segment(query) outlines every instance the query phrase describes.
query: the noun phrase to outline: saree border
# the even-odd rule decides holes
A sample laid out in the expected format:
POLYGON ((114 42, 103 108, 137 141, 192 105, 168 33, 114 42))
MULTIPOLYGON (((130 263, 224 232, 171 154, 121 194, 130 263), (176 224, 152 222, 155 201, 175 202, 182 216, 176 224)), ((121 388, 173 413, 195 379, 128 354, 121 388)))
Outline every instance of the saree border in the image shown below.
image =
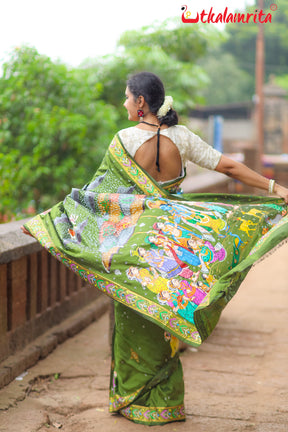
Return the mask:
POLYGON ((118 412, 119 410, 124 408, 132 402, 141 392, 145 386, 142 386, 142 387, 138 389, 134 392, 126 396, 120 396, 120 395, 116 393, 114 394, 110 394, 109 399, 109 412, 112 413, 118 412))
POLYGON ((156 185, 155 181, 137 164, 132 156, 128 154, 127 150, 124 147, 119 136, 115 135, 108 149, 113 157, 125 172, 126 175, 142 190, 145 195, 152 195, 156 197, 168 196, 168 193, 163 189, 156 185))
POLYGON ((177 406, 169 407, 148 407, 137 405, 132 404, 127 407, 120 410, 121 415, 122 415, 128 419, 133 421, 137 423, 146 424, 153 424, 158 425, 168 423, 176 421, 183 421, 186 419, 185 414, 185 409, 183 404, 177 406))
POLYGON ((51 255, 83 279, 113 299, 129 307, 135 311, 140 313, 159 325, 164 329, 168 329, 177 337, 182 340, 187 342, 196 347, 200 346, 202 342, 200 335, 195 325, 190 322, 190 326, 185 319, 177 316, 172 312, 166 309, 160 305, 156 305, 153 301, 143 297, 139 294, 131 291, 115 282, 108 279, 108 278, 91 271, 87 268, 77 263, 56 248, 53 243, 44 225, 40 214, 24 225, 29 231, 51 255))

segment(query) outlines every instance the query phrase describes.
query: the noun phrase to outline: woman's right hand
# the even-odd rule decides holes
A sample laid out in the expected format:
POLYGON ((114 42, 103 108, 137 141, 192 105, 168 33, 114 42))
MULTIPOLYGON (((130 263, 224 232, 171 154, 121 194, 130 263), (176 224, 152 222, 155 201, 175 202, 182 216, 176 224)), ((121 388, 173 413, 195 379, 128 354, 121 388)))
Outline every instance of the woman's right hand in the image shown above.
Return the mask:
POLYGON ((279 197, 284 199, 286 203, 287 205, 288 203, 288 188, 286 188, 278 184, 275 184, 274 191, 279 197))

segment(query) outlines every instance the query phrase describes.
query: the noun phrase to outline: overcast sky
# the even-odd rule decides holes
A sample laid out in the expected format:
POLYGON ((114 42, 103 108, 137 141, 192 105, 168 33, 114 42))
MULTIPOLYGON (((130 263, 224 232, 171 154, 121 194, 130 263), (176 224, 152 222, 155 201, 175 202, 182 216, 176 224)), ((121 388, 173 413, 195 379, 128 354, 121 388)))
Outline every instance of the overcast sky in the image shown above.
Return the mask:
POLYGON ((83 60, 112 53, 115 49, 118 38, 125 30, 138 29, 143 26, 172 17, 178 17, 181 21, 181 5, 187 5, 190 11, 200 12, 204 9, 208 11, 212 6, 215 12, 223 12, 226 6, 231 12, 236 9, 243 10, 246 5, 254 4, 253 0, 148 0, 43 0, 3 0, 1 5, 0 26, 0 63, 2 63, 14 47, 26 44, 33 46, 42 54, 46 54, 54 60, 58 59, 72 66, 78 66, 83 60))

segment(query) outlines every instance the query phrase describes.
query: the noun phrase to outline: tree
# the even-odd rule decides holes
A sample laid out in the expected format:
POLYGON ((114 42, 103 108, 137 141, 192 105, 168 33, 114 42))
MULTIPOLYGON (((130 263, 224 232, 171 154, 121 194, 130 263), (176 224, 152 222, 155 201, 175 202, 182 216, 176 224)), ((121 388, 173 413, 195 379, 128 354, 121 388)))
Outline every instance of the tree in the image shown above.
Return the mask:
POLYGON ((21 213, 32 200, 34 208, 38 211, 63 198, 69 191, 72 185, 79 186, 85 184, 95 171, 103 156, 107 145, 116 129, 117 112, 101 99, 102 84, 86 70, 68 70, 64 64, 55 64, 47 57, 39 54, 35 48, 23 47, 14 51, 10 60, 4 66, 3 75, 0 81, 0 193, 1 197, 0 213, 21 213))
MULTIPOLYGON (((258 30, 258 26, 251 18, 249 23, 230 23, 226 25, 221 42, 216 48, 209 48, 205 56, 199 62, 199 64, 210 79, 210 83, 203 91, 203 95, 207 104, 209 105, 247 101, 251 101, 255 91, 255 67, 256 41, 258 30)), ((288 17, 287 0, 277 0, 278 9, 273 12, 270 8, 272 2, 265 0, 265 5, 264 14, 271 13, 272 21, 264 24, 265 47, 265 78, 267 82, 269 75, 281 75, 287 72, 288 44, 288 17)), ((245 11, 235 11, 243 13, 255 13, 257 1, 254 5, 247 7, 245 11)))
MULTIPOLYGON (((272 22, 264 23, 265 47, 265 71, 266 79, 272 74, 280 75, 287 72, 288 44, 288 17, 287 0, 277 0, 277 10, 273 12, 270 8, 271 4, 270 0, 265 0, 264 4, 265 6, 264 12, 272 14, 272 22)), ((238 67, 250 74, 254 79, 256 42, 258 27, 251 19, 249 23, 230 23, 226 25, 226 30, 229 36, 228 40, 223 45, 223 50, 233 55, 236 59, 238 67)), ((257 8, 257 1, 254 5, 247 8, 247 12, 254 13, 257 8)))
POLYGON ((64 64, 52 62, 47 56, 40 55, 35 48, 24 47, 16 49, 9 60, 4 66, 3 76, 0 80, 0 189, 1 198, 0 214, 11 212, 22 215, 31 201, 36 211, 44 209, 63 198, 70 191, 71 186, 80 187, 88 181, 102 159, 106 148, 115 131, 129 125, 126 111, 123 107, 126 81, 129 74, 142 70, 148 70, 157 74, 163 79, 167 91, 174 97, 176 111, 185 116, 196 102, 201 101, 201 88, 208 83, 207 76, 197 62, 212 44, 217 44, 221 36, 213 27, 182 25, 170 19, 163 23, 123 34, 116 54, 84 64, 81 68, 69 70, 64 64))
POLYGON ((209 83, 203 68, 196 63, 206 52, 209 46, 218 44, 222 34, 212 26, 208 27, 197 25, 190 26, 177 22, 172 18, 160 24, 149 26, 138 30, 128 31, 123 34, 119 41, 118 53, 112 58, 107 58, 105 62, 96 62, 94 66, 98 73, 99 80, 107 82, 101 96, 110 104, 122 105, 127 78, 129 74, 143 70, 148 70, 157 74, 163 80, 167 93, 172 95, 174 99, 174 106, 180 114, 187 115, 190 109, 197 102, 204 101, 201 97, 201 89, 209 83))
POLYGON ((251 100, 251 96, 254 92, 253 83, 249 74, 245 71, 238 67, 236 58, 229 53, 222 52, 221 48, 208 53, 200 62, 201 65, 209 78, 209 83, 202 91, 203 96, 207 105, 217 105, 226 104, 234 102, 241 102, 251 100))
POLYGON ((287 95, 288 93, 288 74, 284 75, 281 75, 275 78, 275 81, 277 85, 278 85, 287 91, 287 95))

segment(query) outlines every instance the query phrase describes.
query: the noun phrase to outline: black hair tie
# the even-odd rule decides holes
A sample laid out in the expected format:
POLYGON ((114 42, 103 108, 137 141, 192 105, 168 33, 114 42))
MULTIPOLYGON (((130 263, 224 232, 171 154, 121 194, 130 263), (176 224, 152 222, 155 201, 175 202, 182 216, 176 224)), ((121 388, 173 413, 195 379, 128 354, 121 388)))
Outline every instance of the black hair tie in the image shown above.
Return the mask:
POLYGON ((156 164, 158 172, 160 172, 159 156, 160 150, 160 125, 152 124, 147 122, 143 120, 142 119, 141 123, 144 123, 148 125, 157 127, 158 128, 157 133, 157 147, 156 164))
POLYGON ((160 141, 160 127, 159 125, 157 132, 157 147, 156 164, 158 172, 160 172, 159 157, 160 141))

